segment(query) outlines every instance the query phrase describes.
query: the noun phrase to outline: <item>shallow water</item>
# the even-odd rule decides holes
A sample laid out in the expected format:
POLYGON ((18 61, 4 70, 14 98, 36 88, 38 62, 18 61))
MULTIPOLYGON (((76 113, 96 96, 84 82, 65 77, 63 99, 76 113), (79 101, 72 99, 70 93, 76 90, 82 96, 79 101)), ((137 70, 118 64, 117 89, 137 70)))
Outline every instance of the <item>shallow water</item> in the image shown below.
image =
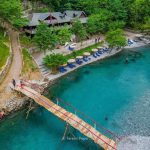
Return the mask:
MULTIPOLYGON (((144 47, 142 48, 138 48, 123 52, 118 55, 106 60, 100 61, 81 68, 56 82, 49 90, 48 97, 58 97, 71 104, 101 124, 117 134, 121 136, 130 135, 150 136, 150 96, 150 47, 144 47), (128 64, 124 63, 126 57, 130 58, 128 64)), ((70 138, 73 136, 69 135, 69 140, 61 141, 63 136, 66 124, 44 109, 39 107, 30 113, 28 120, 25 119, 25 112, 21 112, 11 119, 0 124, 0 150, 43 150, 47 149, 54 150, 95 150, 100 148, 94 144, 94 143, 72 129, 72 133, 79 137, 84 138, 80 141, 70 138)), ((66 108, 70 111, 72 109, 66 108)))

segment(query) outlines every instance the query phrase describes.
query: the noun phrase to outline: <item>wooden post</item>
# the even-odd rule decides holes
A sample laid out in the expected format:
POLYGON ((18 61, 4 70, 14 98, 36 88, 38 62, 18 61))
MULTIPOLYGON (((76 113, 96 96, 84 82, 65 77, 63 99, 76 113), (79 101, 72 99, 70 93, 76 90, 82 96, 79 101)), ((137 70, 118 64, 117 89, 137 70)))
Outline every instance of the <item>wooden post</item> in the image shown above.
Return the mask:
POLYGON ((66 140, 65 139, 66 134, 69 126, 69 124, 67 122, 64 134, 62 138, 62 141, 66 140))
POLYGON ((30 112, 30 111, 34 109, 36 107, 32 107, 32 101, 30 101, 30 103, 28 111, 25 113, 27 113, 26 118, 27 120, 30 112))

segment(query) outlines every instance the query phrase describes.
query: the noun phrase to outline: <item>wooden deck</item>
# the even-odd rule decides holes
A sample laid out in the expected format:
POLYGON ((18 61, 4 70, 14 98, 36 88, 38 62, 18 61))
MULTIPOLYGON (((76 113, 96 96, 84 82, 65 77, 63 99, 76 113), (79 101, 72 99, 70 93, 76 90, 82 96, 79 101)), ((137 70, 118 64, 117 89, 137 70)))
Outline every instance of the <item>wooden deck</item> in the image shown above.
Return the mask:
POLYGON ((24 85, 22 89, 20 86, 16 86, 15 90, 22 93, 32 99, 37 103, 42 106, 49 111, 76 129, 86 136, 91 139, 97 144, 105 150, 116 150, 116 144, 114 140, 110 139, 109 138, 102 134, 93 127, 87 123, 77 116, 72 113, 69 112, 63 108, 57 105, 47 98, 29 87, 25 86, 24 85))

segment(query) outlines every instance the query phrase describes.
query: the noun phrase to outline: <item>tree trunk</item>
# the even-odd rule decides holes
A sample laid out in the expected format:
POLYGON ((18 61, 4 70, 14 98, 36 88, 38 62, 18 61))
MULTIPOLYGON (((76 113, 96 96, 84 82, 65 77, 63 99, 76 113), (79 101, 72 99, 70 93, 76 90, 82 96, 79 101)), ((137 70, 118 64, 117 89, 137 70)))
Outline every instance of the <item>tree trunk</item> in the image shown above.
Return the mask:
POLYGON ((52 67, 52 74, 57 74, 58 72, 58 68, 56 67, 52 67))

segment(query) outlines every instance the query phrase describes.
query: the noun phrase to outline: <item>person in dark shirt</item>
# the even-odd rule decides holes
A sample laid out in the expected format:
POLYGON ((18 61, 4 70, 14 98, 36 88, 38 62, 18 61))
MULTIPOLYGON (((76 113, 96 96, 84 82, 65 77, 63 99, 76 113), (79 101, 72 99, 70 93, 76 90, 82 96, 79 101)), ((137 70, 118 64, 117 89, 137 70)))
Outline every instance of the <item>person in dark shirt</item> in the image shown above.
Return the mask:
POLYGON ((12 79, 12 83, 15 89, 16 83, 15 79, 12 79))

